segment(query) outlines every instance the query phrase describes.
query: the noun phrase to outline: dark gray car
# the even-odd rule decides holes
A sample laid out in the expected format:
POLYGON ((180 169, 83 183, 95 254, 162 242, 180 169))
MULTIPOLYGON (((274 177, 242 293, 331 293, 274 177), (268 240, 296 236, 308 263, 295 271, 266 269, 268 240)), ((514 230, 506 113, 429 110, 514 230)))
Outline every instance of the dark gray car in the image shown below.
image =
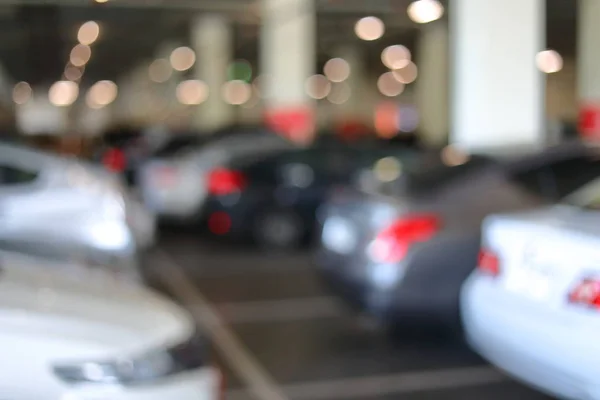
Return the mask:
POLYGON ((407 171, 395 185, 384 186, 377 192, 368 193, 353 189, 338 189, 319 212, 321 228, 320 241, 316 254, 316 262, 327 283, 349 303, 374 316, 382 322, 394 326, 407 322, 458 321, 458 296, 461 285, 477 263, 480 224, 484 217, 492 213, 527 209, 558 201, 600 175, 600 152, 598 148, 579 143, 568 143, 531 155, 498 159, 482 156, 474 156, 464 162, 449 165, 442 157, 414 171, 407 171))

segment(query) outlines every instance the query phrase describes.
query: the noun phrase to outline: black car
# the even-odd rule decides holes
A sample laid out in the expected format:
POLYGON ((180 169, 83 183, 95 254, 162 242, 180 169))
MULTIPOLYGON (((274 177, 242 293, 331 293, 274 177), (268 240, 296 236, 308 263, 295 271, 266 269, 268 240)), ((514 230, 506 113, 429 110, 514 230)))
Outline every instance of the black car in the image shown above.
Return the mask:
POLYGON ((309 242, 315 227, 315 216, 319 207, 332 187, 338 185, 368 185, 372 180, 373 165, 380 159, 396 160, 399 165, 417 159, 419 153, 412 149, 376 146, 344 146, 322 144, 314 147, 290 150, 266 157, 234 159, 224 168, 213 172, 209 178, 209 188, 210 196, 206 207, 208 228, 214 234, 240 238, 250 238, 262 246, 273 248, 293 248, 309 242))

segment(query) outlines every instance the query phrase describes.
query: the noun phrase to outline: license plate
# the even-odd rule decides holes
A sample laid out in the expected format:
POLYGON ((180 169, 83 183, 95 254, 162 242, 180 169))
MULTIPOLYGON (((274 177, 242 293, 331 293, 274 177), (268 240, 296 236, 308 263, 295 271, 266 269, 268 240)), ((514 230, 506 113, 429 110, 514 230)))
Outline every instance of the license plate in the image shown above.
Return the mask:
POLYGON ((543 265, 525 265, 520 268, 516 269, 510 273, 505 282, 507 288, 512 291, 536 300, 541 301, 546 300, 551 294, 551 286, 553 279, 553 275, 550 267, 543 265))
POLYGON ((331 218, 326 221, 323 228, 322 241, 325 246, 330 249, 340 253, 348 253, 353 250, 356 244, 356 233, 352 225, 347 220, 340 218, 331 218))

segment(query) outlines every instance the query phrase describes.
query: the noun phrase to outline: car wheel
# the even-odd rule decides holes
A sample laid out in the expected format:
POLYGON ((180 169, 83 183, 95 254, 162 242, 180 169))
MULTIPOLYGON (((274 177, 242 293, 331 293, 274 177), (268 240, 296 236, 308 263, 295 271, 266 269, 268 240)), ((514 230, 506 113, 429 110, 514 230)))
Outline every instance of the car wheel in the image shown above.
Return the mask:
POLYGON ((285 210, 271 211, 262 213, 256 220, 253 229, 255 239, 260 246, 270 249, 278 249, 287 250, 297 248, 301 245, 304 234, 304 225, 302 220, 296 213, 285 210))

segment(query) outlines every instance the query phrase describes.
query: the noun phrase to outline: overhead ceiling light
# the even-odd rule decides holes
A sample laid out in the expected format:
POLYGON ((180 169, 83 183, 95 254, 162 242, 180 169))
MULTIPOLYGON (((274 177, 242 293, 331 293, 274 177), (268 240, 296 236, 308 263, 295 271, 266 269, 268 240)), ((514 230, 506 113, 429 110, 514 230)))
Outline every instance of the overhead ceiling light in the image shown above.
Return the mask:
POLYGON ((77 84, 71 81, 58 81, 53 84, 50 88, 48 94, 49 101, 56 106, 68 106, 74 103, 78 96, 79 92, 79 88, 77 84))
POLYGON ((382 53, 381 58, 383 64, 390 69, 400 69, 406 67, 410 63, 411 59, 411 53, 405 46, 401 45, 393 45, 385 48, 382 53))
POLYGON ((72 50, 70 54, 70 63, 75 66, 78 67, 84 66, 90 60, 91 56, 91 49, 88 45, 78 44, 72 50))
POLYGON ((251 86, 245 82, 240 80, 234 80, 224 83, 222 90, 222 94, 224 99, 228 104, 237 105, 241 105, 245 103, 250 100, 252 93, 251 86))
POLYGON ((95 0, 97 4, 98 3, 106 3, 110 0, 95 0))
POLYGON ((393 70, 392 73, 396 80, 404 84, 409 84, 413 82, 417 79, 418 73, 418 69, 415 63, 411 61, 405 67, 398 69, 393 70))
POLYGON ((417 23, 423 24, 432 22, 439 19, 443 16, 444 12, 444 6, 437 0, 416 0, 408 6, 407 12, 410 19, 417 23))
POLYGON ((378 88, 381 93, 385 96, 390 97, 394 97, 400 95, 404 91, 405 85, 397 80, 394 76, 392 72, 386 72, 379 77, 377 83, 378 88))
POLYGON ((148 71, 148 75, 150 79, 154 82, 159 83, 163 83, 167 81, 172 75, 172 69, 171 65, 167 59, 162 59, 162 58, 153 61, 150 65, 148 71))
POLYGON ((202 103, 207 99, 209 92, 207 84, 202 81, 198 80, 187 80, 182 82, 177 86, 176 91, 176 95, 177 99, 181 104, 188 105, 198 105, 202 103))
POLYGON ((557 51, 553 50, 546 50, 539 52, 536 56, 536 63, 539 70, 547 74, 559 72, 563 67, 563 59, 561 55, 557 51))
POLYGON ((118 89, 117 85, 113 82, 108 80, 105 80, 96 82, 88 91, 86 98, 86 102, 90 107, 95 108, 100 108, 110 104, 115 100, 118 94, 118 89))
POLYGON ((77 38, 80 43, 84 45, 90 45, 95 42, 98 38, 100 33, 100 28, 98 24, 94 21, 88 21, 83 24, 79 29, 78 33, 77 38))
POLYGON ((172 67, 177 71, 185 71, 191 68, 194 64, 196 59, 196 55, 192 49, 188 47, 180 47, 172 51, 170 58, 170 62, 172 67))
POLYGON ((331 90, 327 97, 330 102, 334 104, 339 105, 346 103, 350 99, 351 93, 351 89, 349 85, 345 82, 340 82, 342 83, 337 83, 333 85, 331 90))
POLYGON ((341 58, 334 58, 327 61, 324 66, 323 70, 325 75, 330 81, 335 82, 341 82, 345 80, 349 77, 351 70, 349 63, 345 60, 341 58))
POLYGON ((331 82, 323 75, 318 74, 310 77, 306 80, 305 89, 310 98, 321 100, 328 96, 331 90, 331 82))
POLYGON ((27 103, 32 96, 32 89, 30 85, 26 82, 18 82, 13 89, 13 101, 17 104, 21 105, 27 103))
POLYGON ((64 77, 68 80, 73 81, 77 81, 81 79, 83 75, 84 71, 84 67, 76 67, 70 64, 65 67, 64 73, 64 77))
POLYGON ((373 41, 378 39, 382 37, 385 31, 385 26, 382 20, 374 16, 369 16, 360 19, 355 25, 355 34, 361 39, 367 41, 373 41))

